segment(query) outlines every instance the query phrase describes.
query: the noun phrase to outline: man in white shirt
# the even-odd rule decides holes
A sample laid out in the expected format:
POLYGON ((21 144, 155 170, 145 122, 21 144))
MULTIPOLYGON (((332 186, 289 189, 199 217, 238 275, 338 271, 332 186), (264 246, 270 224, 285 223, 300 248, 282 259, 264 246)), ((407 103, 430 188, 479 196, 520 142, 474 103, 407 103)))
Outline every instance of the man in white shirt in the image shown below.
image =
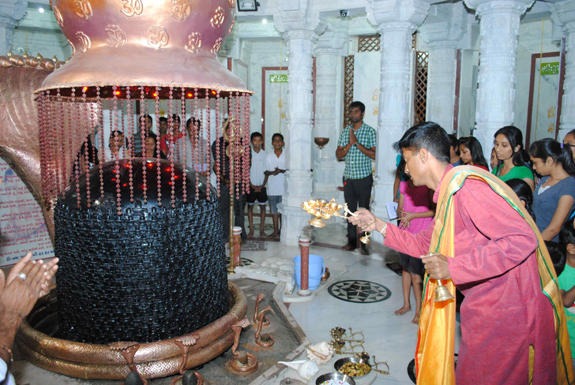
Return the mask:
POLYGON ((248 238, 252 238, 254 233, 253 213, 256 202, 260 209, 260 230, 259 234, 261 238, 265 235, 264 231, 266 207, 268 199, 265 184, 265 177, 267 154, 262 148, 263 140, 262 134, 258 132, 251 133, 250 139, 252 147, 251 155, 250 178, 250 191, 247 196, 249 229, 248 238))
POLYGON ((273 152, 267 154, 266 161, 266 166, 267 170, 265 174, 266 177, 264 183, 267 187, 268 198, 273 221, 273 232, 269 237, 273 239, 279 240, 280 228, 281 228, 280 217, 278 210, 278 206, 282 201, 282 197, 285 192, 285 180, 286 164, 285 153, 283 152, 284 142, 283 134, 275 133, 272 137, 273 152))

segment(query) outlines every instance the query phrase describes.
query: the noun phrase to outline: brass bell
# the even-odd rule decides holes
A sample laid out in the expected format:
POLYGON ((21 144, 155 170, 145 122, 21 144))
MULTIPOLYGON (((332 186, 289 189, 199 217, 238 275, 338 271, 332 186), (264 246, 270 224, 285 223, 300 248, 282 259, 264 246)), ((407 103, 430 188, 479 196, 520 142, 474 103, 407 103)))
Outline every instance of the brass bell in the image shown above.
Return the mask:
POLYGON ((366 244, 364 245, 369 245, 370 241, 370 239, 371 233, 367 233, 367 231, 360 239, 361 243, 366 244))
POLYGON ((450 301, 454 299, 454 297, 450 292, 448 288, 442 284, 441 280, 437 280, 437 286, 435 289, 435 302, 443 302, 450 301))

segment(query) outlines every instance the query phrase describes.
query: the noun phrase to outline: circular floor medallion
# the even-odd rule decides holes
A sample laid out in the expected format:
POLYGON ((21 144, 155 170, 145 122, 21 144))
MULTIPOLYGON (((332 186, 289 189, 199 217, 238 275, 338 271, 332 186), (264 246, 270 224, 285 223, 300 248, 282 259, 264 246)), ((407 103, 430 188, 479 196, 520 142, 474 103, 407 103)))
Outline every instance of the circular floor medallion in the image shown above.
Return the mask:
POLYGON ((333 284, 328 288, 328 292, 334 297, 344 301, 358 303, 372 303, 384 301, 391 296, 391 291, 386 287, 380 284, 374 282, 362 280, 347 280, 343 281, 340 281, 333 284))

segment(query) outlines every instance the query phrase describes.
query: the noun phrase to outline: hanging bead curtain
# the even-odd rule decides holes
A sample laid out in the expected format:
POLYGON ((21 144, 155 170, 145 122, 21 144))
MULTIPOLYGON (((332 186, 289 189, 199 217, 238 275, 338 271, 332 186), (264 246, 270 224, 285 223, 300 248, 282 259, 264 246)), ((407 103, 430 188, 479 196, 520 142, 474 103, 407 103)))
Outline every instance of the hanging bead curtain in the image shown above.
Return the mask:
MULTIPOLYGON (((65 97, 61 89, 42 91, 38 99, 41 126, 40 139, 42 146, 42 185, 45 198, 51 202, 67 188, 79 189, 80 176, 94 168, 102 174, 102 167, 105 162, 114 161, 119 175, 119 160, 144 157, 154 161, 156 165, 142 171, 157 173, 157 182, 161 183, 161 172, 168 172, 170 176, 172 206, 177 183, 185 184, 185 180, 176 180, 173 170, 174 163, 179 163, 199 174, 209 176, 213 164, 210 144, 212 123, 216 137, 225 137, 225 141, 217 140, 213 156, 219 191, 221 183, 237 195, 247 192, 249 173, 249 128, 249 94, 237 93, 223 97, 215 90, 187 89, 183 87, 132 87, 114 86, 105 88, 95 87, 69 88, 65 97), (145 127, 150 116, 156 116, 152 124, 159 123, 160 101, 167 101, 168 109, 162 111, 169 123, 166 133, 148 131, 145 127), (164 157, 172 166, 162 169, 159 162, 164 157), (230 169, 234 169, 233 186, 228 183, 230 169), (231 130, 229 136, 223 132, 222 123, 231 130)), ((127 185, 121 185, 117 177, 118 210, 121 194, 128 194, 132 202, 135 188, 143 190, 145 200, 147 185, 134 186, 131 177, 127 185)), ((89 207, 102 196, 90 196, 88 187, 88 195, 81 198, 78 193, 78 206, 89 207)), ((158 198, 159 205, 163 200, 161 194, 158 198)), ((196 186, 196 196, 200 189, 196 186)), ((183 195, 184 202, 189 198, 183 195)), ((104 182, 101 176, 100 185, 104 182)))

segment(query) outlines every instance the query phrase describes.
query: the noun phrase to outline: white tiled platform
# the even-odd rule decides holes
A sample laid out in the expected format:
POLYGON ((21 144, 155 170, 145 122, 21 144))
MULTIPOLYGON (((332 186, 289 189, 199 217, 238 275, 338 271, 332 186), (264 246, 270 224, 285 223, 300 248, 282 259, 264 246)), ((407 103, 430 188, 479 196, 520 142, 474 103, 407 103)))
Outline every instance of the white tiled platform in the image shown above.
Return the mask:
MULTIPOLYGON (((335 247, 317 247, 312 244, 310 253, 321 255, 332 273, 330 279, 319 288, 309 299, 302 301, 289 300, 289 310, 304 331, 311 343, 330 340, 330 329, 337 325, 346 328, 352 327, 354 331, 362 331, 365 337, 365 349, 379 361, 386 361, 390 368, 390 374, 385 376, 380 374, 370 377, 367 383, 407 385, 412 383, 407 374, 407 365, 413 357, 417 338, 417 325, 410 322, 414 315, 413 310, 402 316, 395 315, 393 311, 402 306, 401 277, 385 266, 385 259, 394 252, 372 242, 372 254, 364 257, 357 252, 347 252, 335 247), (353 279, 373 281, 390 289, 392 294, 388 299, 381 302, 366 304, 347 302, 335 298, 328 293, 327 287, 333 282, 353 279)), ((276 242, 267 242, 267 251, 245 252, 241 255, 265 266, 266 260, 272 260, 275 266, 278 260, 284 260, 288 266, 293 257, 299 254, 299 247, 288 247, 276 242)), ((323 229, 314 231, 314 240, 336 246, 345 244, 345 230, 343 225, 332 224, 323 229)), ((295 371, 288 369, 285 374, 298 379, 295 371)), ((320 367, 320 373, 332 371, 328 365, 320 367)))

